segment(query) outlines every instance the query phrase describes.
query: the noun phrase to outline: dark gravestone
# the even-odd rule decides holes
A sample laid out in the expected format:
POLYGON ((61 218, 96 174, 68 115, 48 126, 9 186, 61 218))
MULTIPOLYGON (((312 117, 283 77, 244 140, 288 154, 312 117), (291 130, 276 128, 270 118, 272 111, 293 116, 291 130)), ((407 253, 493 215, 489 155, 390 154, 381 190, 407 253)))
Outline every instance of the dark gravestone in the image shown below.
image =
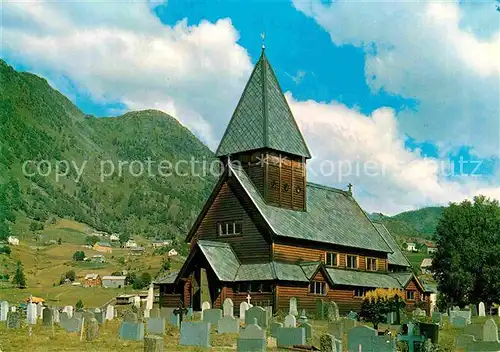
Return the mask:
POLYGON ((18 312, 8 312, 7 317, 7 329, 19 329, 20 327, 20 320, 21 322, 20 313, 18 312))
POLYGON ((92 318, 87 322, 85 322, 86 328, 85 334, 87 342, 88 341, 96 341, 99 335, 99 327, 97 319, 93 318, 92 318))
POLYGON ((144 352, 163 352, 164 350, 164 341, 162 337, 154 335, 149 335, 144 338, 144 352))
POLYGON ((53 313, 52 309, 46 308, 45 308, 42 313, 43 317, 43 325, 46 326, 52 326, 53 322, 53 313))
POLYGON ((422 336, 426 336, 429 340, 430 339, 433 344, 437 344, 439 339, 439 324, 427 323, 420 323, 420 333, 422 336))

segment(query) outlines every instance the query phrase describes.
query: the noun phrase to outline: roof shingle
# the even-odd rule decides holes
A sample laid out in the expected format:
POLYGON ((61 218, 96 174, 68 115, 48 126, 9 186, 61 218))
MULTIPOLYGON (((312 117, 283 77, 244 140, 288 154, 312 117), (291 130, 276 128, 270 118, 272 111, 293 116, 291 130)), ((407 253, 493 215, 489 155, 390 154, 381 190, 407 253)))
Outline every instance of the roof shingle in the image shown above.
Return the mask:
POLYGON ((388 263, 394 265, 402 266, 407 267, 411 267, 411 266, 407 259, 402 252, 396 242, 394 238, 383 224, 375 222, 373 222, 375 227, 382 236, 391 249, 393 253, 389 253, 388 258, 388 263))

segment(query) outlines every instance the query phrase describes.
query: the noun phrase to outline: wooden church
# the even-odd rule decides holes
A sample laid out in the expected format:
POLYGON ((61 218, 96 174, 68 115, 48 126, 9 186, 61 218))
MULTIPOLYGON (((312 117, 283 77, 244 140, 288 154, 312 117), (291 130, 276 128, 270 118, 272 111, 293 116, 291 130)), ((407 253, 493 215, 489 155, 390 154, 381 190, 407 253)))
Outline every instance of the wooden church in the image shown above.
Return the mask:
POLYGON ((154 282, 160 291, 160 306, 176 307, 180 300, 187 306, 200 311, 202 301, 209 301, 213 307, 221 307, 225 298, 232 298, 235 308, 250 295, 252 304, 272 305, 274 311, 280 309, 287 310, 291 296, 297 299, 299 309, 314 310, 317 298, 336 301, 342 314, 360 308, 365 293, 376 288, 397 288, 405 291, 407 307, 422 305, 429 312, 430 295, 412 272, 409 263, 384 225, 370 221, 353 197, 350 185, 347 191, 307 182, 306 163, 311 155, 284 96, 263 49, 262 54, 254 68, 215 155, 224 162, 225 171, 219 180, 186 238, 192 248, 181 270, 169 273, 154 282))

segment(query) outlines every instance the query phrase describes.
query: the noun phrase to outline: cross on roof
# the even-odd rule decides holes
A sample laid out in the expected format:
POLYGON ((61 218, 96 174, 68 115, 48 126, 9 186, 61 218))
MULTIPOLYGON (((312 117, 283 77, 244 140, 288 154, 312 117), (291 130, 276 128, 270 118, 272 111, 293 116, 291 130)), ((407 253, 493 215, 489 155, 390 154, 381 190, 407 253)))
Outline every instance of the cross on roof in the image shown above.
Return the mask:
POLYGON ((262 34, 261 32, 262 46, 263 51, 265 48, 265 43, 264 45, 265 39, 265 32, 263 32, 262 34))

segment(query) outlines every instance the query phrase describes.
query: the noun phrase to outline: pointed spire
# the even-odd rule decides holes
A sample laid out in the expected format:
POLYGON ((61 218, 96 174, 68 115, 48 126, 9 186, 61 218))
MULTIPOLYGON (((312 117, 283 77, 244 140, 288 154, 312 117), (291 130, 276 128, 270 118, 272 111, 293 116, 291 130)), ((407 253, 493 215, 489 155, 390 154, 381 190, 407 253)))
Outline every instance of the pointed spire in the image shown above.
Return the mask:
POLYGON ((261 55, 253 70, 218 148, 216 152, 217 157, 221 157, 242 152, 267 148, 306 158, 311 158, 309 150, 293 116, 273 70, 266 56, 264 44, 261 55))

